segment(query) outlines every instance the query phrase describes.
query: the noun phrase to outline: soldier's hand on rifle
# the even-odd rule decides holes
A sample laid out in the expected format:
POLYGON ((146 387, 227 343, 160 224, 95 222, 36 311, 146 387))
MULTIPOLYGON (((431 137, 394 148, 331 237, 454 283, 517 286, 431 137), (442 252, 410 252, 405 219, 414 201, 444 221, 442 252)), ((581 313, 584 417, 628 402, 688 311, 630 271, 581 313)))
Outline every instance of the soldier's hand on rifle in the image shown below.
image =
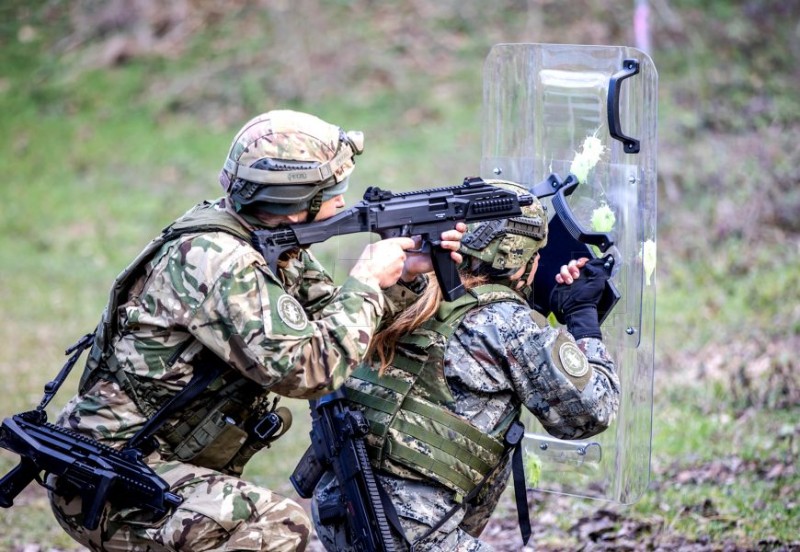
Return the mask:
POLYGON ((358 260, 351 270, 349 275, 363 282, 382 288, 386 288, 396 283, 402 274, 407 257, 406 250, 413 249, 416 245, 412 238, 404 237, 398 237, 381 240, 366 246, 358 260))
MULTIPOLYGON (((428 273, 434 270, 430 254, 426 253, 408 253, 401 279, 406 282, 410 282, 420 274, 428 273)), ((466 223, 461 222, 457 222, 455 229, 446 231, 441 234, 441 248, 451 251, 451 259, 457 264, 462 262, 462 255, 457 251, 460 247, 462 238, 467 229, 466 223)), ((414 238, 418 249, 421 245, 419 236, 414 238)))

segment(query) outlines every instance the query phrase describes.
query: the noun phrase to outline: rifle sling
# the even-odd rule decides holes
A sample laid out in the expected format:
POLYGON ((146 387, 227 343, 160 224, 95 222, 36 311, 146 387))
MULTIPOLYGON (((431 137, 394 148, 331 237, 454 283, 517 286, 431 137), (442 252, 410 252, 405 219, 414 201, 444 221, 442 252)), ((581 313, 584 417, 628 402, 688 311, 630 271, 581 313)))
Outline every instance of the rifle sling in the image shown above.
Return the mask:
MULTIPOLYGON (((197 367, 191 379, 184 388, 174 395, 150 417, 140 430, 131 438, 124 450, 139 448, 148 445, 152 446, 150 439, 163 425, 169 416, 198 396, 221 372, 220 368, 215 365, 201 367, 197 367)), ((142 451, 148 455, 152 450, 142 451)))
POLYGON ((383 507, 385 516, 388 522, 401 538, 404 542, 410 546, 414 543, 410 542, 403 529, 398 514, 393 502, 382 484, 376 479, 376 484, 383 507))
POLYGON ((54 379, 45 385, 43 397, 37 410, 43 412, 64 382, 84 350, 92 346, 94 341, 95 333, 93 332, 83 336, 72 346, 66 349, 65 354, 70 356, 54 379))
POLYGON ((512 469, 517 512, 518 516, 518 522, 524 546, 528 544, 532 532, 526 486, 522 454, 523 450, 520 443, 513 448, 512 469))

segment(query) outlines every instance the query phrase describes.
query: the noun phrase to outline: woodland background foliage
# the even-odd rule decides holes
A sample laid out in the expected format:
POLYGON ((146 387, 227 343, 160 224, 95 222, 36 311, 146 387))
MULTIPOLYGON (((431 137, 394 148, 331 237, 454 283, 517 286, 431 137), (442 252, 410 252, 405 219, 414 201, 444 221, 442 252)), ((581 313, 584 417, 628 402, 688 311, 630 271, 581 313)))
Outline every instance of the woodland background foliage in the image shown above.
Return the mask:
MULTIPOLYGON (((43 385, 61 365, 63 349, 95 325, 112 279, 158 230, 200 198, 217 196, 216 175, 233 132, 253 114, 278 106, 302 109, 367 133, 367 153, 359 159, 358 183, 404 189, 455 184, 479 168, 482 62, 494 43, 517 42, 634 45, 634 0, 536 0, 379 2, 372 0, 214 0, 7 0, 0 5, 0 165, 6 180, 0 188, 0 367, 2 416, 37 405, 43 385)), ((800 81, 800 3, 777 0, 650 0, 650 53, 659 71, 659 242, 656 376, 651 490, 631 508, 533 493, 537 550, 799 550, 800 371, 796 351, 800 350, 800 81)), ((11 550, 75 550, 74 544, 53 528, 43 492, 32 486, 11 510, 0 511, 0 547, 11 550)), ((285 477, 294 465, 276 466, 274 458, 297 458, 305 447, 303 431, 297 429, 295 442, 280 443, 251 469, 248 476, 291 494, 285 477)), ((496 514, 486 533, 499 551, 520 549, 510 501, 496 514)), ((0 468, 10 468, 16 459, 2 451, 0 468)), ((339 252, 321 248, 332 263, 339 252)))

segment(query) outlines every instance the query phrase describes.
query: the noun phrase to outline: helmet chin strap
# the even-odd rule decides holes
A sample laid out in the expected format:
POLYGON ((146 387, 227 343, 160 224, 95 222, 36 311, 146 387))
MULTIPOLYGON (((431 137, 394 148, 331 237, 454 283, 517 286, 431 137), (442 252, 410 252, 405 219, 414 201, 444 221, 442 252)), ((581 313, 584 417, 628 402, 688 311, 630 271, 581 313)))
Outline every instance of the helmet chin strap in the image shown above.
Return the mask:
POLYGON ((516 288, 519 293, 521 293, 532 309, 533 307, 533 287, 527 283, 533 269, 538 252, 537 251, 529 260, 526 265, 525 270, 518 281, 522 284, 516 288))
POLYGON ((310 201, 307 218, 305 222, 309 223, 314 221, 320 210, 323 202, 322 198, 323 194, 322 190, 319 190, 310 201))

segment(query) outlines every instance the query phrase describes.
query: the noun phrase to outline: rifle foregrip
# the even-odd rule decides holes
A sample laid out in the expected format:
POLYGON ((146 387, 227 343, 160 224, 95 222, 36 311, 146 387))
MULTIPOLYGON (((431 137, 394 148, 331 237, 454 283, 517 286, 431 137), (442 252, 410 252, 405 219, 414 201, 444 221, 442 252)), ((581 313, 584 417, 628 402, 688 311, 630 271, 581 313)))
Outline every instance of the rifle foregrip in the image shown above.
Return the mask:
POLYGON ((0 480, 0 507, 9 508, 13 505, 13 501, 16 496, 35 479, 38 471, 35 465, 24 459, 0 480))
POLYGON ((116 476, 112 473, 101 473, 95 487, 85 487, 82 493, 82 509, 84 518, 83 523, 84 527, 90 530, 95 530, 99 525, 100 518, 106 503, 113 482, 116 476))
POLYGON ((451 258, 450 251, 438 246, 431 246, 431 253, 432 262, 437 281, 442 291, 443 295, 445 301, 452 301, 457 299, 464 295, 465 291, 456 265, 451 258))

